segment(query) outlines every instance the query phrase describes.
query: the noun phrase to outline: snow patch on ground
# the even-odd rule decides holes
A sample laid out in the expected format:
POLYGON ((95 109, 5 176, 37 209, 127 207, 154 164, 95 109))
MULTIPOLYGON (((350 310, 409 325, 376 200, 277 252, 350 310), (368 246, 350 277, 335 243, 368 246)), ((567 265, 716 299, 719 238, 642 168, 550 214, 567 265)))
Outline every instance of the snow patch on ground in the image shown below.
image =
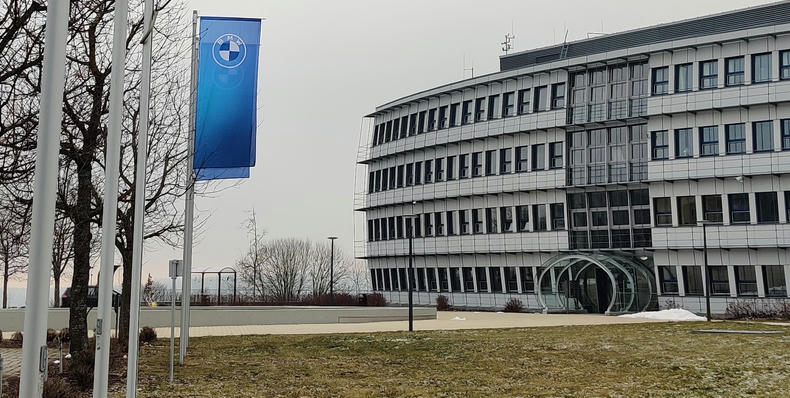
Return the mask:
POLYGON ((455 316, 457 317, 455 317, 450 320, 457 321, 465 321, 466 319, 466 318, 455 316))
POLYGON ((672 321, 705 321, 706 318, 696 315, 688 310, 675 308, 677 309, 671 309, 656 311, 649 311, 631 314, 621 315, 619 317, 631 318, 661 320, 672 321))

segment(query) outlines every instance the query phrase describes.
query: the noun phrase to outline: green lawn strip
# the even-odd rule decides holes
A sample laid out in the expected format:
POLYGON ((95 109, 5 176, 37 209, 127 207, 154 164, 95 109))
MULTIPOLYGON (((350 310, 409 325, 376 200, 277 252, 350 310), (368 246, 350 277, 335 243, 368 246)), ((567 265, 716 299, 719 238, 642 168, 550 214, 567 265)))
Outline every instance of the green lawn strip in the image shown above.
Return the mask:
MULTIPOLYGON (((190 351, 185 366, 176 368, 176 383, 171 387, 167 382, 167 340, 142 349, 140 368, 141 397, 192 396, 563 396, 662 396, 786 395, 790 379, 790 335, 732 335, 692 334, 691 330, 712 327, 705 323, 652 323, 642 324, 446 331, 394 332, 324 335, 276 335, 208 337, 190 339, 190 351)), ((713 324, 715 328, 762 330, 777 329, 768 325, 727 322, 713 324)))

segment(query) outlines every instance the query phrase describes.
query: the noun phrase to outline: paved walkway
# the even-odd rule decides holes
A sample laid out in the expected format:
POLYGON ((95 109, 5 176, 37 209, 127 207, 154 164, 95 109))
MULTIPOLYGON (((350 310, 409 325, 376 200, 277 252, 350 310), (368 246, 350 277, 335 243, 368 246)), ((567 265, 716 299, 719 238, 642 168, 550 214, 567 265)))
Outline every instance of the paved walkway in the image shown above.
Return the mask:
MULTIPOLYGON (((512 313, 472 312, 438 312, 436 320, 420 320, 414 321, 414 330, 445 330, 534 327, 613 324, 627 324, 651 322, 663 322, 652 320, 625 318, 611 316, 580 314, 534 314, 512 313)), ((407 328, 407 321, 392 321, 386 322, 331 324, 266 325, 227 326, 194 327, 190 328, 190 337, 208 336, 271 334, 321 334, 344 333, 361 333, 391 331, 401 331, 407 328)), ((169 338, 170 328, 156 328, 157 335, 161 338, 169 338)), ((175 328, 175 335, 179 337, 179 328, 175 328)))

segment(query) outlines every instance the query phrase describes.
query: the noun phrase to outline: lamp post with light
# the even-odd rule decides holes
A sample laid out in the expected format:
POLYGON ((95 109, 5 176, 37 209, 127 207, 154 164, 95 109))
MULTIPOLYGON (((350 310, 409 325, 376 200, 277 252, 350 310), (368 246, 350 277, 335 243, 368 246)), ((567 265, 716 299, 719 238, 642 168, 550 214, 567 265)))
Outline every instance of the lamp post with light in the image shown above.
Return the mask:
POLYGON ((707 237, 707 231, 706 229, 708 225, 714 225, 719 224, 707 220, 703 220, 697 223, 702 226, 703 232, 703 248, 705 284, 706 317, 707 321, 710 322, 711 320, 710 292, 711 288, 709 267, 708 260, 707 237))
POLYGON ((331 241, 330 265, 330 305, 334 305, 334 289, 333 291, 334 283, 333 277, 334 257, 334 241, 338 238, 335 236, 331 236, 327 238, 331 241))

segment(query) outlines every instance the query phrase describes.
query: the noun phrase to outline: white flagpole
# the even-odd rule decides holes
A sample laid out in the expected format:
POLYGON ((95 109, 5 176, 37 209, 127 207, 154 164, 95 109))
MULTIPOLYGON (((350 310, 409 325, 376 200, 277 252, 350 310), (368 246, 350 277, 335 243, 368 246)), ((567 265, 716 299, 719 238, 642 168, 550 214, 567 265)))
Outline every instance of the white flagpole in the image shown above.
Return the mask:
POLYGON ((30 253, 25 307, 23 352, 19 394, 20 397, 42 397, 43 380, 47 367, 45 337, 47 325, 49 294, 49 286, 52 252, 62 113, 62 106, 65 78, 65 54, 70 1, 49 1, 47 9, 38 130, 33 203, 32 212, 30 253))
POLYGON ((110 89, 108 126, 106 144, 105 185, 102 222, 102 235, 99 289, 99 301, 95 334, 96 342, 93 397, 106 397, 108 388, 111 314, 112 304, 116 224, 119 181, 120 147, 123 112, 123 97, 126 47, 128 0, 116 0, 115 4, 110 89))
POLYGON ((137 147, 137 160, 135 181, 134 228, 130 301, 130 317, 128 337, 127 374, 126 398, 136 398, 137 380, 139 327, 140 293, 144 227, 144 214, 148 129, 150 101, 150 88, 153 26, 155 13, 153 0, 145 0, 144 29, 144 35, 141 41, 143 45, 140 102, 140 114, 137 147))
POLYGON ((179 349, 179 364, 183 365, 188 345, 190 318, 191 279, 194 213, 194 194, 195 174, 193 168, 195 131, 195 118, 197 75, 197 64, 199 40, 197 33, 198 12, 193 10, 193 19, 192 66, 191 64, 189 127, 187 170, 187 188, 185 202, 185 222, 183 260, 181 319, 179 349))

